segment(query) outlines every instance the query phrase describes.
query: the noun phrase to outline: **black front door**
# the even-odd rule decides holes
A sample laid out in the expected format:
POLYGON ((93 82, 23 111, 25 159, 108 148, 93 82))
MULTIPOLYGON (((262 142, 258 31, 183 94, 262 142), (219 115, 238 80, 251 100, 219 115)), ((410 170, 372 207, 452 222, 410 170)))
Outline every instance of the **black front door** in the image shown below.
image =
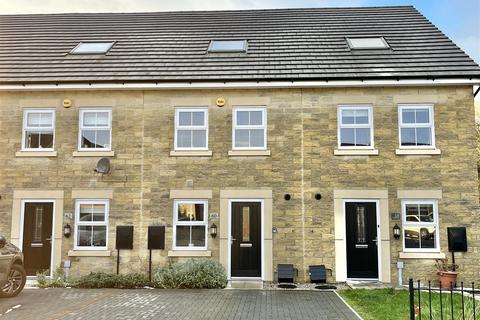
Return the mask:
POLYGON ((348 202, 345 204, 346 220, 346 234, 347 256, 347 278, 363 278, 374 279, 378 278, 378 264, 377 231, 376 206, 376 202, 348 202))
POLYGON ((34 276, 38 272, 50 270, 52 230, 53 208, 53 202, 26 202, 24 209, 23 249, 24 257, 24 264, 26 272, 28 276, 34 276))
POLYGON ((231 207, 232 213, 231 240, 231 277, 261 277, 261 202, 233 202, 231 207))

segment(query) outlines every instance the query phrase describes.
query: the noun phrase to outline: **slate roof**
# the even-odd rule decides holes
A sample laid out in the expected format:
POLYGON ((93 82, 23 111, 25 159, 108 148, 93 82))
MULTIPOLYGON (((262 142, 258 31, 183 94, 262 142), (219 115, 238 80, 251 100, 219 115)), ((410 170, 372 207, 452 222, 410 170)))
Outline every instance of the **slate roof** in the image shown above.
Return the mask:
POLYGON ((136 13, 53 14, 31 15, 0 15, 0 83, 124 82, 137 81, 230 81, 318 80, 434 78, 468 78, 480 76, 480 67, 420 13, 412 6, 384 7, 297 9, 136 13), (206 53, 211 39, 248 39, 248 53, 206 53), (392 48, 387 50, 351 50, 344 37, 382 36, 392 48), (115 41, 113 48, 105 55, 68 55, 69 51, 81 41, 99 41, 115 41))

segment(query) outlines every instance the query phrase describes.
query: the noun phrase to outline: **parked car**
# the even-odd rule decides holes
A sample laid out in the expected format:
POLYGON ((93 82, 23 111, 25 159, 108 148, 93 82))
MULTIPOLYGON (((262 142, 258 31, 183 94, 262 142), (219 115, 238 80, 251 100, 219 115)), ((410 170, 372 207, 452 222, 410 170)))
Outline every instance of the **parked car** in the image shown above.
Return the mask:
POLYGON ((10 243, 8 243, 4 237, 0 235, 0 297, 13 297, 19 294, 25 286, 26 278, 26 273, 23 266, 23 255, 19 248, 10 243))

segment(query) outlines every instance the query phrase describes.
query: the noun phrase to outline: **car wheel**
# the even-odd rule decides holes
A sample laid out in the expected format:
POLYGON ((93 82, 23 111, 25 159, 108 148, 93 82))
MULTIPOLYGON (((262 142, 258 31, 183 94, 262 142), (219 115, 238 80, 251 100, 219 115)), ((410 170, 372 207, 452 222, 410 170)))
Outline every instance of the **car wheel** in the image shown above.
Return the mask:
POLYGON ((12 297, 17 296, 21 292, 25 285, 26 279, 26 273, 23 267, 20 265, 15 264, 11 268, 7 279, 7 283, 3 285, 0 289, 0 297, 12 297))

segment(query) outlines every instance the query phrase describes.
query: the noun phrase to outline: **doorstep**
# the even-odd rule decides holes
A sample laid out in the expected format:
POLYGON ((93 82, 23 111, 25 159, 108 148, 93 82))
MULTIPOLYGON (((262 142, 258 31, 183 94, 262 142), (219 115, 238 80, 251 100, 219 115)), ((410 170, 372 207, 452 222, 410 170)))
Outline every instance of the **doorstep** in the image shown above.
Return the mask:
POLYGON ((233 279, 228 281, 228 283, 227 288, 232 289, 263 289, 263 282, 262 280, 252 279, 233 279))

